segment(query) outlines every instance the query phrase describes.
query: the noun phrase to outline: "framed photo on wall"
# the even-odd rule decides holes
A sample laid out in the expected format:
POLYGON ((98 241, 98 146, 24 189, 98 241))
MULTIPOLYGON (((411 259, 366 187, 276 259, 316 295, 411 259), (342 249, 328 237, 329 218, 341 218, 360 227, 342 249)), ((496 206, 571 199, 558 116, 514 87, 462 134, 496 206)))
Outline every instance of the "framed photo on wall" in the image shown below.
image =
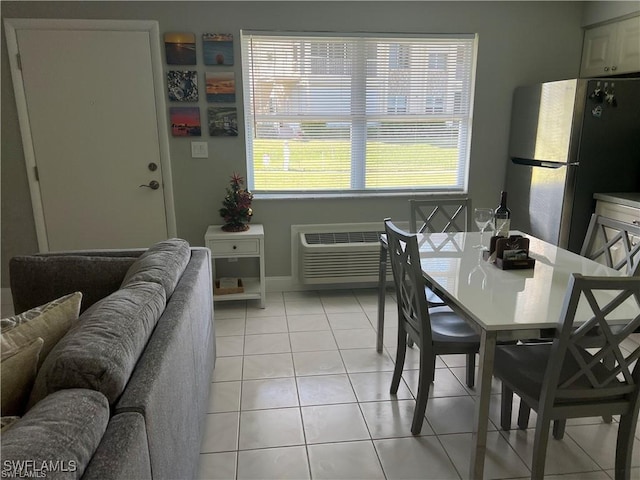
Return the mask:
POLYGON ((172 70, 167 72, 168 97, 170 101, 187 102, 197 102, 199 98, 198 94, 197 75, 197 71, 178 71, 172 70))
POLYGON ((237 115, 237 111, 236 107, 208 107, 208 120, 209 136, 238 136, 237 115))
POLYGON ((226 34, 206 33, 202 35, 203 41, 203 55, 205 65, 233 65, 233 34, 226 34))
POLYGON ((235 76, 234 72, 205 72, 206 96, 208 102, 217 102, 232 103, 236 101, 235 88, 235 76))
POLYGON ((166 61, 168 65, 196 65, 196 49, 195 34, 191 33, 170 33, 172 32, 164 34, 166 61))
POLYGON ((170 107, 170 118, 172 135, 178 137, 201 136, 200 107, 170 107))

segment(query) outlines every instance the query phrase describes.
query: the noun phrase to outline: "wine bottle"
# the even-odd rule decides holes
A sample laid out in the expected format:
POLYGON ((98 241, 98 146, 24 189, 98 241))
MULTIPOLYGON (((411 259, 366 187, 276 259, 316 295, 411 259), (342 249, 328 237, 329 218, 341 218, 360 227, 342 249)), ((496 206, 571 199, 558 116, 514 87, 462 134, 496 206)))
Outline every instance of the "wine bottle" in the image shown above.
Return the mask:
POLYGON ((511 211, 507 206, 507 192, 502 190, 501 194, 500 205, 494 210, 495 234, 496 236, 507 237, 509 236, 510 224, 511 211))

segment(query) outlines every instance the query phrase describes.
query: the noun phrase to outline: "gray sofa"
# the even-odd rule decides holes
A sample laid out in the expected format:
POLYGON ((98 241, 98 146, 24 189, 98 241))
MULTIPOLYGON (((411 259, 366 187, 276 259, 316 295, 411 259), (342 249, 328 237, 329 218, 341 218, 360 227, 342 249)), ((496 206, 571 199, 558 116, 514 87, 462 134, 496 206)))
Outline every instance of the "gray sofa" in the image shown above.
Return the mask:
POLYGON ((72 292, 82 291, 83 299, 79 321, 56 345, 46 357, 37 375, 26 413, 2 434, 3 477, 13 475, 8 466, 22 465, 18 461, 30 460, 24 470, 48 469, 47 478, 120 479, 188 479, 197 476, 200 448, 215 356, 211 267, 210 251, 205 248, 192 248, 183 240, 171 239, 145 250, 90 251, 42 254, 12 258, 10 262, 11 288, 16 314, 72 292))

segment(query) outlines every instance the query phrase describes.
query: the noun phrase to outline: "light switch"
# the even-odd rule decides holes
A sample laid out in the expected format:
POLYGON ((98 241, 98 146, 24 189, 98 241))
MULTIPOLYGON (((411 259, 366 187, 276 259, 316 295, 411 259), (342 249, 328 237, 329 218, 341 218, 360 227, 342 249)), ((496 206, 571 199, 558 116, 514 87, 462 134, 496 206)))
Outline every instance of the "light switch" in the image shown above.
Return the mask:
POLYGON ((192 158, 208 158, 208 142, 191 142, 191 152, 192 158))

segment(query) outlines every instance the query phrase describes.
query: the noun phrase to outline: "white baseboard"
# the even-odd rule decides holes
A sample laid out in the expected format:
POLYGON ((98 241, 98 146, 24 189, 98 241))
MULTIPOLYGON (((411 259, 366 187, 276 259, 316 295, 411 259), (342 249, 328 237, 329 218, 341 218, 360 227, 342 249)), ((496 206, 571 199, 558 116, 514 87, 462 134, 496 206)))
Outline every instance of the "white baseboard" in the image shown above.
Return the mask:
POLYGON ((333 284, 320 284, 306 285, 298 282, 291 276, 278 276, 274 277, 266 277, 266 292, 273 292, 300 291, 323 290, 327 290, 359 288, 377 288, 377 282, 373 283, 333 284))
POLYGON ((295 283, 292 276, 277 276, 273 277, 266 277, 266 292, 275 292, 292 291, 301 290, 302 285, 295 283))

